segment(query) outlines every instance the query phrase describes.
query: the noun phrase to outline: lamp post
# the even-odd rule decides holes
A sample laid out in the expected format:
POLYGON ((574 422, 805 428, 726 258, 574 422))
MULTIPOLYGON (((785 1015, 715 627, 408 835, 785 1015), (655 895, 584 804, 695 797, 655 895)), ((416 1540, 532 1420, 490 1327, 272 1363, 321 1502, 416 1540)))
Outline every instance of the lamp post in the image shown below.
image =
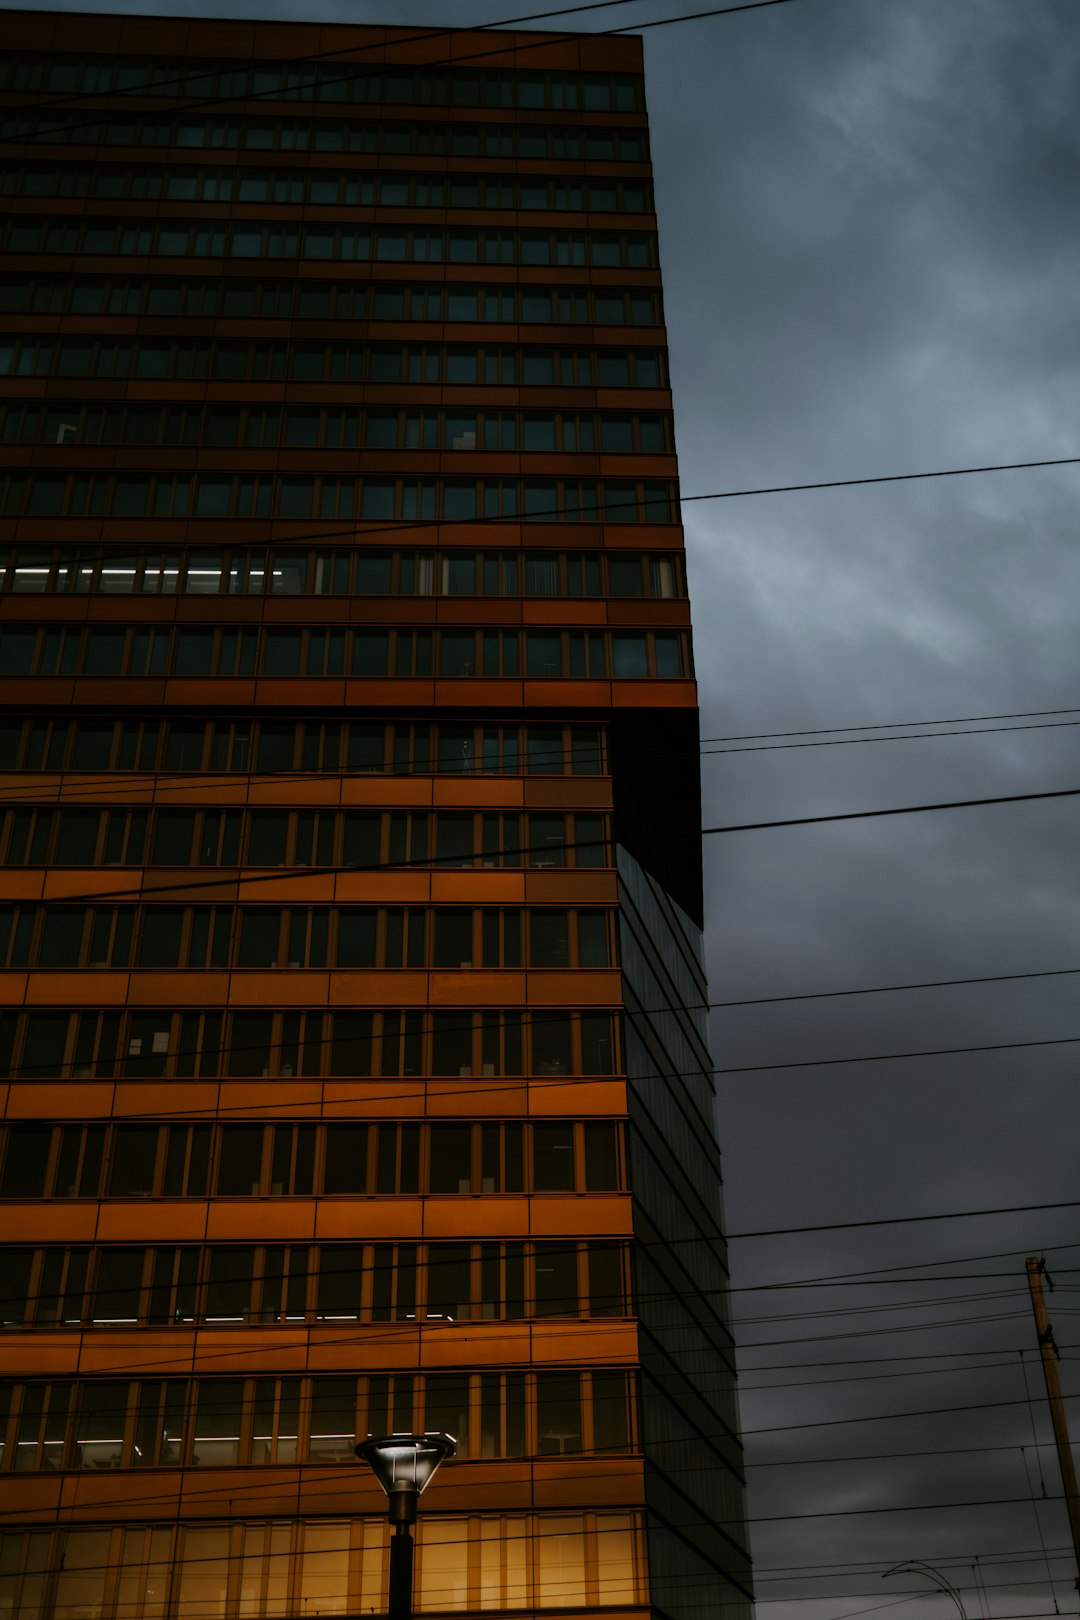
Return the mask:
POLYGON ((369 1464, 387 1495, 389 1519, 394 1528, 390 1544, 388 1620, 412 1620, 412 1593, 413 1541, 411 1526, 417 1521, 419 1497, 442 1462, 456 1453, 456 1440, 445 1432, 416 1435, 406 1433, 368 1439, 356 1445, 354 1453, 369 1464))
POLYGON ((901 1562, 883 1573, 882 1579, 906 1572, 916 1573, 930 1578, 942 1593, 949 1596, 957 1607, 961 1620, 968 1620, 962 1600, 957 1590, 944 1574, 933 1566, 919 1560, 901 1562))

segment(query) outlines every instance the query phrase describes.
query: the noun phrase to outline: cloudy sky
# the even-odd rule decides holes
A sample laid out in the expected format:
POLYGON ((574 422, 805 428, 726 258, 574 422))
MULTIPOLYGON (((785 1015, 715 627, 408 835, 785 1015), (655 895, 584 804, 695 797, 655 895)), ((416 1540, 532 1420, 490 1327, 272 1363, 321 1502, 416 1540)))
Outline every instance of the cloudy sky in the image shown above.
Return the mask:
MULTIPOLYGON (((1075 0, 795 0, 768 9, 657 28, 644 34, 684 494, 1080 455, 1080 136, 1080 17, 1075 0)), ((918 1559, 948 1574, 973 1617, 1077 1612, 1067 1540, 1059 1496, 1024 1280, 1024 1254, 1045 1253, 1058 1286, 1051 1300, 1066 1390, 1077 1392, 1078 1213, 1075 1209, 736 1240, 733 1246, 756 1563, 764 1620, 834 1620, 888 1606, 898 1620, 953 1612, 931 1577, 885 1571, 918 1559), (797 1290, 761 1287, 856 1273, 862 1280, 797 1290)), ((709 754, 702 760, 705 826, 1080 787, 1078 467, 693 503, 686 510, 705 739, 859 726, 910 735, 912 722, 1052 711, 1030 729, 889 741, 709 754)), ((716 1044, 718 1079, 732 1233, 1048 1203, 1080 1197, 1076 1045, 764 1071, 764 1064, 1080 1037, 1077 976, 718 1010, 716 1044)), ((1077 799, 709 837, 706 896, 712 995, 722 1001, 1080 967, 1077 799)), ((490 0, 222 0, 224 14, 467 26, 522 11, 490 0)), ((595 29, 677 15, 674 0, 634 0, 571 23, 595 29)), ((144 4, 110 9, 205 15, 208 3, 144 4)))

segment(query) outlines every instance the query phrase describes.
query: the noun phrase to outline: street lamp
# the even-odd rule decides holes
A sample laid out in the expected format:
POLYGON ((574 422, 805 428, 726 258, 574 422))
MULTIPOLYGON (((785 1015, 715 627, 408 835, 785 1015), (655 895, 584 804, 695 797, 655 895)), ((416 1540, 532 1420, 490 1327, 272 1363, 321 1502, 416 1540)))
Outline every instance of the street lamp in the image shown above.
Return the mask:
POLYGON ((968 1620, 963 1603, 958 1591, 941 1571, 923 1561, 915 1560, 902 1562, 883 1573, 882 1579, 895 1575, 907 1572, 923 1575, 931 1579, 939 1591, 950 1597, 957 1607, 961 1620, 968 1620))
POLYGON ((406 1433, 368 1439, 355 1445, 355 1454, 369 1464, 387 1495, 389 1519, 394 1528, 390 1546, 388 1620, 412 1620, 412 1588, 413 1542, 411 1527, 417 1520, 419 1498, 442 1462, 456 1453, 456 1440, 446 1433, 434 1432, 417 1435, 406 1433))

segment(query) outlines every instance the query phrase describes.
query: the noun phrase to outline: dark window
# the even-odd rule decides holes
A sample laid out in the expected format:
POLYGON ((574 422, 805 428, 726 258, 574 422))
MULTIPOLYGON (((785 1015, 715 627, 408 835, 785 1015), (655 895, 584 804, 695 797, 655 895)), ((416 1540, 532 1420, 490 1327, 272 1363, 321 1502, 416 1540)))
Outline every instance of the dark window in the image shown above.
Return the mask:
POLYGON ((428 1262, 427 1316, 455 1320, 469 1319, 471 1313, 470 1266, 469 1246, 464 1244, 440 1244, 430 1246, 428 1262))
POLYGON ((34 1198, 43 1196, 53 1128, 47 1125, 19 1125, 8 1127, 3 1173, 0 1179, 0 1196, 14 1198, 34 1198))
POLYGON ((629 1410, 627 1384, 627 1375, 621 1372, 594 1371, 591 1375, 592 1395, 593 1439, 594 1450, 598 1452, 619 1452, 628 1450, 630 1443, 629 1410))
POLYGON ((138 964, 142 967, 175 967, 181 965, 181 946, 185 911, 180 907, 163 907, 144 911, 141 926, 138 956, 138 964))
POLYGON ((343 1123, 330 1123, 326 1129, 325 1166, 323 1187, 324 1193, 361 1193, 366 1191, 368 1126, 343 1123))
POLYGON ((373 867, 379 864, 381 818, 377 812, 358 812, 345 812, 342 859, 345 865, 355 867, 373 867))
POLYGON ((472 1050, 472 1017, 468 1012, 445 1012, 440 1009, 432 1034, 432 1073, 436 1075, 471 1074, 473 1061, 472 1050))
POLYGON ((433 1193, 468 1193, 472 1191, 471 1157, 471 1127, 466 1124, 449 1124, 433 1124, 430 1128, 430 1151, 429 1190, 433 1193))
POLYGON ((540 1455, 558 1455, 581 1452, 582 1446, 581 1395, 581 1374, 540 1372, 536 1380, 538 1450, 540 1455))
POLYGON ((119 1126, 114 1137, 112 1163, 108 1187, 109 1196, 149 1196, 153 1190, 158 1131, 155 1126, 119 1126))
POLYGON ((279 940, 281 924, 281 912, 275 908, 244 908, 241 913, 237 962, 239 966, 265 968, 278 966, 279 940))
POLYGON ((540 1316, 566 1316, 579 1314, 576 1246, 563 1243, 536 1243, 535 1274, 536 1314, 540 1316))
MULTIPOLYGON (((249 836, 248 861, 252 866, 276 866, 285 864, 287 847, 288 817, 286 812, 256 811, 252 813, 249 836)), ((290 731, 290 751, 292 740, 290 731)))
POLYGON ((138 1321, 144 1249, 133 1247, 106 1247, 99 1251, 97 1280, 92 1309, 93 1321, 100 1322, 126 1323, 138 1321))
POLYGON ((211 1248, 206 1298, 206 1316, 208 1321, 243 1321, 248 1317, 255 1269, 255 1250, 247 1246, 211 1248))
POLYGON ((338 922, 338 935, 336 964, 340 967, 367 968, 376 966, 377 914, 373 908, 342 909, 338 922))
MULTIPOLYGON (((56 850, 56 860, 59 864, 88 865, 95 861, 100 813, 95 810, 66 810, 62 816, 56 850)), ((111 743, 111 725, 109 729, 111 743)))
POLYGON ((573 1125, 567 1123, 536 1123, 533 1128, 534 1187, 537 1192, 566 1192, 574 1190, 574 1156, 573 1125))
POLYGON ((588 1122, 584 1125, 585 1175, 587 1189, 592 1192, 618 1191, 619 1183, 618 1156, 618 1125, 610 1122, 588 1122))
POLYGON ((190 863, 195 827, 195 812, 162 810, 156 816, 152 844, 151 863, 161 865, 186 865, 190 863))
POLYGON ((43 967, 71 967, 79 965, 86 914, 83 908, 47 908, 45 916, 38 953, 38 964, 43 967))
MULTIPOLYGON (((337 1320, 354 1320, 359 1317, 360 1309, 363 1251, 361 1246, 323 1248, 320 1259, 317 1308, 319 1318, 337 1320)), ((389 1246, 378 1245, 379 1250, 389 1246)))
POLYGON ((436 912, 435 927, 434 966, 449 968, 471 967, 473 963, 473 920, 471 910, 443 909, 436 912))
POLYGON ((532 967, 560 968, 569 966, 569 934, 567 913, 563 910, 546 909, 531 911, 530 916, 530 954, 532 967))
POLYGON ((624 1311, 621 1245, 613 1243, 590 1243, 588 1250, 589 1300, 591 1316, 621 1316, 624 1311))
POLYGON ((263 1145, 263 1127, 259 1125, 226 1125, 221 1128, 216 1191, 221 1196, 252 1196, 261 1190, 261 1172, 263 1145))

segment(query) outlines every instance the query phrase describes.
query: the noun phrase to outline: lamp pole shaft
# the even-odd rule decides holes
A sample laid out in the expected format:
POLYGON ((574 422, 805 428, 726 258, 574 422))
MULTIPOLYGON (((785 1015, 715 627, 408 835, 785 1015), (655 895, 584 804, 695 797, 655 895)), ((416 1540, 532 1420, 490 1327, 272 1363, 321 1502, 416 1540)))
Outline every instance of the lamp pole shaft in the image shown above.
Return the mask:
POLYGON ((1062 1479, 1065 1502, 1078 1571, 1077 1588, 1080 1589, 1080 1497, 1056 1363, 1058 1354, 1044 1297, 1042 1283, 1044 1264, 1038 1257, 1029 1257, 1026 1262, 1027 1275, 1038 1336, 1051 1419, 1062 1479))
POLYGON ((412 1585, 414 1541, 407 1523, 397 1522, 390 1540, 390 1555, 388 1609, 388 1620, 412 1620, 412 1585))

